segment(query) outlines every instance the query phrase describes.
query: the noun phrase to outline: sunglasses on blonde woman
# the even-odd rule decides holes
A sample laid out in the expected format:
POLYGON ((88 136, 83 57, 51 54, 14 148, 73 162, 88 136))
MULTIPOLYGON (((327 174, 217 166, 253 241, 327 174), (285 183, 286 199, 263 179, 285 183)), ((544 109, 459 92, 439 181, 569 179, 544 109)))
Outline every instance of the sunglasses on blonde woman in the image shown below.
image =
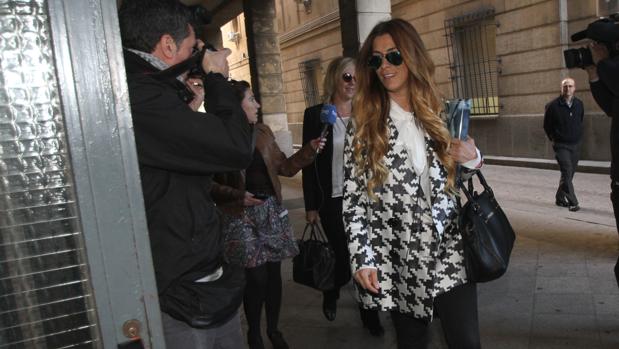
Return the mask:
POLYGON ((352 81, 356 81, 356 80, 355 76, 349 73, 344 73, 342 76, 342 80, 345 82, 350 83, 352 81))
MULTIPOLYGON (((384 57, 388 62, 394 66, 398 66, 403 63, 403 59, 400 52, 401 51, 391 51, 384 55, 384 57)), ((368 59, 368 66, 376 70, 378 70, 382 65, 383 55, 379 53, 375 53, 368 59)))

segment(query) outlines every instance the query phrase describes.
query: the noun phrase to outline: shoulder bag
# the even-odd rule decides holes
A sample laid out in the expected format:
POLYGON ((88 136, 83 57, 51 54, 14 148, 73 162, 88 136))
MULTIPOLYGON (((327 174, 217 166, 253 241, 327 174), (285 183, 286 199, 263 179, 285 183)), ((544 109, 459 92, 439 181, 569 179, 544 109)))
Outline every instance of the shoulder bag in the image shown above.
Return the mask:
POLYGON ((461 210, 458 223, 464 241, 464 256, 467 275, 470 282, 485 282, 494 280, 506 273, 511 253, 515 240, 515 233, 506 216, 496 200, 493 192, 480 171, 475 171, 484 190, 480 193, 474 191, 472 177, 468 181, 468 189, 460 179, 458 184, 468 200, 461 210))

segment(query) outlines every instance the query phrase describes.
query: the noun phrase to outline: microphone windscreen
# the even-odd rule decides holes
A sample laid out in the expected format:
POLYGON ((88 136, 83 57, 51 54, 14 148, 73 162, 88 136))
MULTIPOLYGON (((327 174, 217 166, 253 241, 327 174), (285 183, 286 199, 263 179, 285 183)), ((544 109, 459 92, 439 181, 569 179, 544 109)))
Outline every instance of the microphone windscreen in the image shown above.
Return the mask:
POLYGON ((337 112, 336 107, 332 104, 324 104, 321 110, 320 117, 320 119, 321 123, 326 124, 331 124, 331 125, 335 124, 335 123, 337 119, 337 112))

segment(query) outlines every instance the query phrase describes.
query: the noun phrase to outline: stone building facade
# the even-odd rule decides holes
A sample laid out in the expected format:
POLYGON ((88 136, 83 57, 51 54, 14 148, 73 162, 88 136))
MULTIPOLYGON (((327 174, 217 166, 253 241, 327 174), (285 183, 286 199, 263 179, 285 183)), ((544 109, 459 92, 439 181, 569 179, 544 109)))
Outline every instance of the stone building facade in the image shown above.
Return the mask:
MULTIPOLYGON (((473 98, 475 104, 484 108, 473 119, 470 132, 486 155, 495 156, 552 159, 554 154, 542 128, 544 108, 545 104, 559 95, 561 80, 569 75, 576 80, 577 95, 585 104, 585 132, 581 159, 606 161, 610 159, 609 141, 609 120, 596 105, 589 92, 587 76, 581 69, 568 70, 564 67, 563 54, 564 49, 585 45, 570 42, 570 35, 585 28, 588 23, 617 9, 617 1, 610 0, 452 0, 448 1, 426 0, 406 0, 374 1, 352 0, 356 18, 361 22, 371 13, 376 18, 399 17, 411 22, 419 32, 436 65, 436 80, 445 98, 473 98)), ((275 0, 276 22, 281 58, 281 71, 286 118, 294 145, 301 142, 303 112, 306 107, 321 100, 323 75, 330 60, 343 53, 343 40, 350 24, 342 28, 340 5, 352 1, 340 0, 275 0)), ((368 29, 360 25, 356 28, 361 38, 366 35, 368 29)), ((348 20, 349 12, 343 15, 348 20)))

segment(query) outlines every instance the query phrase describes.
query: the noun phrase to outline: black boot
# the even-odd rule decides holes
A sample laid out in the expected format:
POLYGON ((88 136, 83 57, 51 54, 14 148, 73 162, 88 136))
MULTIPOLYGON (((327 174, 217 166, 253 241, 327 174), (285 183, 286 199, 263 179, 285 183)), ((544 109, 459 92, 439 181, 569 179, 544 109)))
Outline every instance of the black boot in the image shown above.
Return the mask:
POLYGON ((273 349, 289 349, 288 345, 284 339, 282 333, 279 331, 268 332, 267 334, 273 346, 273 349))
POLYGON ((331 299, 323 298, 323 306, 322 304, 323 313, 325 317, 328 321, 334 321, 336 318, 337 306, 337 302, 335 299, 331 299))
POLYGON ((328 321, 333 321, 336 319, 337 307, 337 301, 339 297, 339 289, 332 289, 334 290, 323 291, 323 302, 322 307, 323 313, 325 317, 328 321))
POLYGON ((367 328, 371 335, 377 337, 384 335, 384 329, 380 322, 379 313, 378 315, 378 310, 374 309, 366 309, 359 307, 361 319, 364 327, 367 328))

